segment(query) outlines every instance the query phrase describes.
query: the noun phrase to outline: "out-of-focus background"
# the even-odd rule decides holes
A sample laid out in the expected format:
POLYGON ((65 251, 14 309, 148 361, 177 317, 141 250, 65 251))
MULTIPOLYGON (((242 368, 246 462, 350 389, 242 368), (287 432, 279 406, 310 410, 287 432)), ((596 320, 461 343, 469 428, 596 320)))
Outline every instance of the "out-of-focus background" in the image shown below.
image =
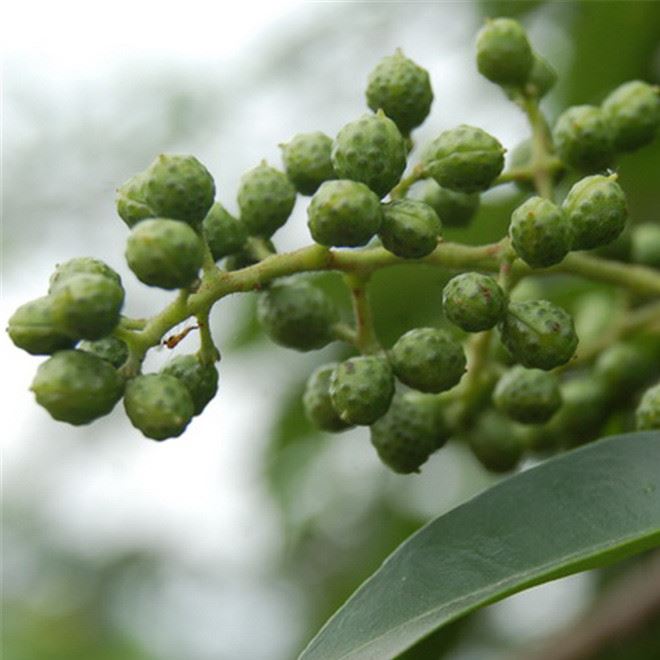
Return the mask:
MULTIPOLYGON (((218 304, 211 320, 222 351, 219 395, 181 438, 163 443, 149 442, 130 426, 119 405, 111 416, 81 429, 53 422, 27 391, 39 360, 22 353, 3 338, 3 648, 5 660, 285 660, 293 657, 321 624, 408 533, 494 482, 462 447, 450 446, 431 458, 419 477, 391 475, 378 461, 364 428, 334 437, 316 433, 302 416, 300 396, 306 377, 316 365, 343 355, 335 346, 310 355, 290 352, 265 342, 254 321, 254 296, 247 295, 218 304)), ((119 0, 111 3, 24 1, 4 8, 2 322, 24 301, 44 294, 54 264, 84 254, 105 260, 122 275, 127 291, 126 314, 143 316, 156 312, 171 295, 139 284, 122 259, 127 230, 114 211, 114 190, 161 152, 194 153, 214 174, 220 201, 235 212, 238 177, 263 158, 281 168, 278 145, 299 132, 321 130, 330 135, 365 111, 364 89, 369 70, 397 47, 429 70, 436 94, 431 117, 414 135, 418 146, 459 122, 482 126, 511 149, 528 134, 524 118, 496 87, 478 75, 474 62, 474 36, 486 16, 515 15, 526 25, 535 48, 557 67, 561 81, 543 104, 551 120, 568 104, 597 103, 615 86, 634 77, 660 82, 660 2, 324 2, 218 3, 196 0, 183 3, 119 0)), ((521 594, 453 625, 405 656, 409 658, 502 659, 562 631, 592 606, 602 584, 622 568, 576 576, 521 594)), ((410 326, 440 322, 439 301, 446 274, 411 265, 377 276, 372 291, 379 333, 387 345, 410 326)), ((633 222, 658 222, 660 147, 657 143, 621 160, 619 174, 629 196, 633 222)), ((513 187, 486 194, 473 228, 446 236, 475 243, 500 238, 521 195, 513 187)), ((598 658, 660 658, 660 625, 618 648, 598 658)), ((299 198, 292 220, 274 236, 279 250, 308 244, 304 198, 299 198)), ((570 309, 572 299, 594 293, 583 284, 562 282, 555 292, 570 309)), ((320 282, 345 303, 334 276, 322 276, 320 282)), ((149 356, 147 368, 155 368, 172 354, 164 349, 149 356)), ((196 351, 196 339, 190 336, 176 351, 196 351)))

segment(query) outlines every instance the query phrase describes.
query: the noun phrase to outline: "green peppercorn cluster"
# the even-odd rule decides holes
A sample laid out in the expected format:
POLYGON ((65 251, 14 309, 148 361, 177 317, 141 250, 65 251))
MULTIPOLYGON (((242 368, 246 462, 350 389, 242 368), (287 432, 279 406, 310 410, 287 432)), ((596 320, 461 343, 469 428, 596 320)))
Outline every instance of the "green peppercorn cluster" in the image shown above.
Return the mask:
POLYGON ((326 351, 304 386, 302 404, 309 423, 323 432, 338 433, 366 425, 376 454, 394 473, 414 473, 449 440, 464 442, 484 468, 498 473, 513 470, 526 455, 574 447, 611 430, 660 429, 660 318, 649 293, 660 265, 660 230, 654 219, 628 220, 628 200, 613 168, 618 158, 652 142, 660 124, 659 87, 637 80, 623 83, 599 104, 568 107, 550 128, 538 104, 558 80, 556 71, 532 46, 522 25, 511 18, 489 19, 476 38, 476 69, 528 114, 533 136, 515 149, 505 172, 505 146, 482 128, 465 124, 446 128, 418 151, 412 134, 428 118, 434 99, 430 73, 398 50, 375 63, 365 85, 366 113, 347 119, 334 136, 322 131, 300 132, 281 144, 281 166, 263 161, 242 174, 234 200, 217 200, 215 182, 207 167, 192 155, 163 154, 117 189, 116 209, 128 228, 125 253, 127 267, 142 285, 175 292, 171 304, 149 320, 123 317, 124 285, 118 271, 91 256, 72 259, 55 267, 45 294, 20 306, 9 319, 8 334, 15 345, 33 355, 46 356, 31 385, 37 401, 57 420, 80 426, 110 413, 121 398, 129 422, 145 436, 158 441, 181 436, 195 416, 205 414, 220 385, 210 314, 215 303, 229 294, 251 291, 256 298, 255 319, 272 342, 298 352, 326 351), (443 286, 423 292, 429 320, 420 328, 411 323, 387 342, 370 305, 371 277, 382 267, 443 268, 443 286), (588 304, 568 304, 561 291, 574 285, 570 273, 612 284, 629 267, 648 284, 637 296, 613 298, 605 314, 610 324, 582 341, 588 304), (507 233, 487 247, 469 243, 469 224, 492 221, 483 193, 506 182, 516 184, 507 233), (155 346, 176 347, 192 332, 199 334, 199 351, 174 355, 158 372, 142 373, 145 354, 155 346), (276 233, 288 222, 300 222, 305 216, 312 246, 278 254, 276 233), (636 264, 612 263, 580 252, 602 255, 626 240, 627 249, 615 254, 636 264), (343 274, 343 295, 311 272, 337 271, 343 274), (571 177, 560 197, 553 188, 564 177, 571 177), (448 241, 454 231, 466 244, 448 241))

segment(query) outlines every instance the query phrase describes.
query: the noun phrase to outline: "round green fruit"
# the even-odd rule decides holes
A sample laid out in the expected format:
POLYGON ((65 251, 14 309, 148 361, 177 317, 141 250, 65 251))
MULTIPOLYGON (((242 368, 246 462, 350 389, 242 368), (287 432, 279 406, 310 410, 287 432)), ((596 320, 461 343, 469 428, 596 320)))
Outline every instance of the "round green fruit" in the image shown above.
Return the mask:
POLYGON ((513 247, 520 258, 533 268, 544 268, 561 262, 571 248, 573 239, 571 224, 563 210, 547 199, 536 196, 529 199, 515 209, 512 215, 509 231, 513 247))
POLYGON ((399 181, 406 166, 406 148, 404 140, 395 123, 382 112, 374 114, 365 114, 359 119, 344 126, 337 135, 333 145, 331 157, 334 169, 340 179, 346 179, 363 183, 381 198, 387 194, 399 181))
POLYGON ((294 186, 284 173, 270 166, 264 160, 261 164, 245 173, 241 178, 237 197, 240 210, 240 218, 247 228, 249 234, 255 236, 271 237, 287 220, 293 209, 296 199, 296 190, 294 186))
POLYGON ((338 321, 338 313, 334 305, 324 292, 304 280, 276 281, 258 297, 257 316, 266 333, 275 343, 301 351, 308 351, 321 348, 334 340, 333 325, 338 321))
POLYGON ((467 225, 477 212, 480 204, 480 193, 467 193, 459 192, 441 187, 434 179, 427 179, 413 189, 411 197, 427 204, 433 208, 444 226, 455 227, 462 227, 467 225))
POLYGON ((492 20, 488 20, 477 36, 476 44, 477 56, 477 67, 480 73, 492 82, 504 86, 522 86, 527 82, 534 63, 534 57, 525 30, 518 21, 507 18, 499 18, 492 20))
POLYGON ((634 150, 651 142, 654 138, 660 124, 660 88, 638 80, 634 80, 623 84, 611 92, 602 104, 603 110, 608 119, 610 127, 614 134, 614 145, 617 150, 625 152, 634 150))
POLYGON ((636 410, 635 416, 636 420, 636 428, 639 430, 660 430, 660 383, 649 389, 644 393, 636 410))
POLYGON ((461 125, 455 128, 445 131, 429 144, 424 153, 422 161, 426 170, 440 186, 464 193, 470 193, 486 190, 501 172, 504 165, 504 149, 498 140, 481 129, 465 125, 461 125))
POLYGON ((540 369, 527 369, 517 364, 503 375, 498 382, 493 394, 493 400, 498 409, 512 419, 523 424, 538 424, 548 421, 557 411, 560 407, 562 402, 558 380, 554 375, 540 369))
POLYGON ((419 391, 430 393, 436 393, 451 389, 459 382, 466 370, 466 359, 462 345, 447 332, 437 328, 417 328, 407 332, 399 338, 389 352, 389 359, 396 377, 403 383, 419 391))
POLYGON ((331 155, 333 140, 322 132, 310 132, 296 135, 289 143, 281 145, 283 160, 287 177, 293 184, 298 192, 304 195, 313 195, 323 182, 337 178, 332 164, 331 155))
POLYGON ((383 246, 392 253, 400 257, 408 259, 415 259, 423 257, 431 253, 436 248, 442 224, 433 208, 423 202, 409 199, 391 202, 383 206, 383 220, 379 233, 383 246))
POLYGON ((215 262, 242 249, 248 237, 247 229, 244 223, 229 213, 220 203, 215 202, 203 221, 203 233, 215 262))
POLYGON ((383 416, 389 408, 394 392, 394 380, 390 366, 385 357, 375 356, 357 356, 340 363, 333 371, 330 380, 330 395, 332 404, 339 415, 346 423, 358 425, 371 425, 383 416))
POLYGON ((401 50, 397 49, 394 55, 383 58, 369 75, 366 95, 368 107, 375 112, 380 109, 393 120, 403 135, 408 135, 411 130, 423 123, 429 113, 433 99, 433 94, 428 72, 406 57, 401 50))
POLYGON ((501 320, 505 312, 507 301, 504 293, 497 283, 492 277, 474 272, 467 272, 454 277, 446 285, 443 292, 443 308, 446 318, 459 327, 469 332, 478 332, 492 328, 501 320))
POLYGON ((161 373, 173 376, 180 380, 188 390, 193 403, 193 415, 199 415, 216 394, 218 387, 218 371, 214 364, 202 364, 197 356, 189 354, 174 357, 161 369, 161 373))
POLYGON ((39 366, 31 387, 39 404, 45 408, 54 419, 76 425, 84 425, 102 416, 109 414, 121 397, 124 386, 123 380, 109 363, 96 356, 86 352, 75 350, 63 350, 56 353, 39 366))
POLYGON ((329 432, 338 432, 348 429, 351 425, 342 420, 332 403, 330 395, 330 382, 331 376, 338 363, 330 363, 319 367, 312 373, 307 382, 303 396, 303 405, 307 417, 317 428, 329 432))
POLYGON ((173 220, 159 219, 144 220, 134 227, 128 239, 125 255, 129 266, 139 280, 148 285, 168 289, 182 288, 188 286, 196 279, 203 260, 203 243, 190 225, 173 220))
POLYGON ((59 350, 72 348, 76 340, 62 330, 54 318, 52 308, 53 298, 48 296, 39 298, 21 305, 9 319, 7 331, 13 343, 18 347, 33 355, 49 355, 59 350))
POLYGON ((505 473, 514 470, 522 457, 525 448, 524 436, 514 422, 505 417, 497 411, 491 409, 484 412, 478 419, 476 423, 464 437, 473 453, 484 468, 491 472, 498 473, 505 473))
POLYGON ((107 278, 122 287, 122 282, 118 273, 113 269, 102 261, 89 257, 78 257, 57 265, 55 270, 50 277, 48 293, 53 294, 71 276, 82 274, 88 274, 99 275, 107 278))
POLYGON ((127 360, 129 355, 129 351, 125 342, 113 336, 109 336, 93 341, 87 340, 83 341, 79 344, 78 349, 94 355, 110 363, 113 367, 118 368, 122 366, 127 360))
POLYGON ((383 219, 383 215, 379 198, 365 185, 356 181, 338 180, 323 183, 312 199, 308 208, 308 224, 312 237, 317 243, 329 247, 351 247, 365 245, 380 229, 383 219))
POLYGON ((181 435, 188 425, 194 415, 194 405, 188 389, 180 379, 168 374, 149 374, 136 377, 127 382, 124 398, 124 405, 126 413, 133 426, 142 432, 146 437, 156 440, 163 440, 181 435))
POLYGON ((593 373, 605 386, 611 399, 619 401, 624 400, 644 385, 657 374, 660 361, 660 345, 656 339, 646 343, 640 339, 636 341, 617 342, 609 346, 599 354, 594 364, 593 373))
POLYGON ((578 342, 572 318, 567 312, 546 300, 537 300, 511 303, 499 327, 501 340, 514 359, 526 367, 550 370, 568 362, 574 355, 578 342))
POLYGON ((146 203, 144 200, 146 185, 146 178, 144 171, 132 177, 117 189, 116 198, 116 206, 118 214, 130 229, 141 221, 150 218, 154 217, 155 213, 146 203))
POLYGON ((527 82, 527 87, 532 89, 534 96, 541 98, 547 94, 556 84, 558 77, 556 70, 542 57, 535 52, 533 55, 533 64, 527 82))
POLYGON ((652 223, 643 223, 633 227, 631 238, 631 256, 634 263, 642 264, 654 268, 660 269, 660 224, 652 223))
POLYGON ((614 155, 614 146, 610 124, 607 117, 600 107, 588 105, 581 105, 568 108, 557 120, 552 133, 554 142, 558 153, 562 161, 575 169, 586 172, 595 172, 607 168, 612 162, 614 155))
POLYGON ((53 294, 51 307, 53 318, 62 331, 76 338, 95 340, 108 335, 118 324, 125 294, 123 287, 107 277, 99 275, 81 273, 70 277, 61 283, 53 294))
POLYGON ((617 182, 616 175, 605 176, 593 175, 580 180, 572 187, 563 203, 562 207, 569 219, 573 230, 573 250, 586 250, 605 245, 618 237, 624 229, 628 214, 625 194, 617 182))
POLYGON ((403 474, 418 472, 421 465, 428 459, 431 454, 444 445, 450 434, 445 421, 437 398, 431 395, 414 392, 408 392, 394 397, 387 413, 371 426, 371 441, 383 463, 395 472, 403 474))

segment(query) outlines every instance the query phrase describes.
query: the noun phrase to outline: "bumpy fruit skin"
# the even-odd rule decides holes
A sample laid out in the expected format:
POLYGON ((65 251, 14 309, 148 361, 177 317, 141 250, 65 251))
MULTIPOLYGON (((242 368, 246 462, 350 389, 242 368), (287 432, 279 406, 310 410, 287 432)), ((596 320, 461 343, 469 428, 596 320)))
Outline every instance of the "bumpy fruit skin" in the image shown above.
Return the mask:
POLYGON ((406 148, 404 140, 395 123, 381 112, 374 114, 365 114, 359 119, 344 126, 336 136, 333 146, 331 156, 334 169, 340 179, 347 179, 363 183, 380 197, 385 196, 399 181, 406 165, 406 148))
POLYGON ((260 295, 257 306, 257 316, 265 331, 274 342, 283 346, 301 351, 308 351, 321 348, 333 340, 332 326, 338 321, 338 313, 334 305, 324 292, 304 280, 277 281, 260 295))
POLYGON ((481 464, 490 472, 499 473, 509 472, 516 468, 522 456, 524 449, 523 436, 514 423, 493 409, 484 412, 478 419, 475 425, 465 436, 472 451, 481 464))
POLYGON ((644 223, 635 226, 632 231, 631 242, 631 254, 632 260, 636 263, 656 268, 660 268, 660 224, 648 223, 644 223))
POLYGON ((462 346, 446 331, 436 328, 417 328, 407 332, 399 338, 390 351, 389 358, 396 377, 405 384, 417 390, 428 393, 438 393, 452 388, 461 380, 466 368, 466 358, 462 346))
POLYGON ((572 227, 570 222, 563 210, 547 199, 536 196, 527 200, 513 212, 509 229, 513 247, 518 255, 530 266, 534 268, 541 268, 550 266, 561 262, 571 248, 573 240, 572 227))
POLYGON ((338 363, 330 363, 319 367, 312 373, 307 382, 303 396, 303 405, 307 418, 318 428, 322 430, 335 433, 349 429, 351 425, 342 420, 332 404, 330 393, 330 378, 338 363))
POLYGON ((379 231, 383 220, 383 215, 380 202, 376 194, 365 185, 356 181, 338 180, 323 183, 312 199, 308 208, 308 224, 312 237, 317 243, 329 247, 352 247, 364 245, 379 231))
POLYGON ((72 348, 75 343, 75 339, 61 329, 53 317, 51 297, 45 296, 28 302, 20 306, 9 319, 7 331, 13 343, 18 347, 33 355, 49 355, 59 350, 72 348))
POLYGON ((54 419, 76 425, 83 425, 109 413, 121 397, 124 387, 123 380, 110 364, 98 357, 86 352, 75 350, 64 350, 56 353, 39 366, 31 387, 38 403, 46 409, 54 419))
POLYGON ((423 123, 429 113, 433 99, 433 94, 428 72, 406 57, 398 48, 392 56, 384 57, 376 66, 369 75, 366 93, 367 103, 370 109, 375 112, 380 109, 393 120, 403 135, 408 135, 410 131, 423 123))
POLYGON ((191 227, 184 223, 173 220, 159 218, 142 221, 134 227, 128 238, 125 255, 129 266, 139 280, 148 285, 168 289, 174 289, 188 286, 196 279, 203 260, 203 250, 202 241, 191 227))
POLYGON ((533 64, 527 82, 527 88, 531 87, 535 96, 540 99, 547 94, 556 84, 558 77, 557 73, 553 67, 542 57, 536 53, 533 54, 533 64))
POLYGON ((518 365, 512 368, 503 375, 498 382, 493 394, 493 400, 498 409, 514 420, 524 424, 538 424, 548 421, 557 411, 561 405, 562 401, 557 378, 553 374, 537 369, 527 369, 518 365))
POLYGON ((241 178, 237 197, 240 210, 240 218, 247 228, 249 234, 255 236, 271 237, 287 220, 293 209, 296 199, 296 189, 284 173, 270 166, 264 161, 259 165, 245 173, 241 178))
POLYGON ((55 270, 50 277, 48 293, 53 294, 69 277, 80 274, 91 274, 103 276, 111 280, 118 285, 122 287, 122 282, 118 273, 113 269, 102 261, 89 257, 78 257, 57 265, 55 270))
POLYGON ((421 258, 431 253, 436 247, 441 228, 441 222, 433 208, 420 201, 406 199, 389 203, 383 206, 383 221, 378 235, 387 250, 400 257, 410 259, 421 258))
POLYGON ((310 132, 296 135, 289 143, 281 145, 282 156, 287 176, 298 192, 304 195, 313 195, 323 182, 337 178, 331 159, 333 140, 322 132, 310 132))
POLYGON ((193 403, 193 415, 199 415, 216 394, 218 389, 218 372, 214 364, 202 364, 196 356, 190 355, 180 355, 173 358, 161 369, 161 373, 173 376, 180 380, 187 388, 193 403))
POLYGON ((594 364, 593 375, 604 384, 611 399, 621 401, 632 395, 642 387, 658 373, 658 366, 660 362, 660 346, 656 338, 646 341, 641 338, 635 341, 613 343, 599 354, 594 364))
POLYGON ((247 228, 243 222, 232 215, 217 201, 211 208, 203 221, 203 233, 215 262, 231 254, 238 252, 243 246, 248 236, 247 228))
POLYGON ((108 336, 97 340, 91 341, 87 340, 83 341, 79 344, 78 349, 94 355, 110 363, 113 367, 118 368, 122 366, 128 358, 129 352, 127 345, 121 340, 112 336, 108 336))
POLYGON ((550 370, 569 361, 575 352, 578 342, 571 316, 562 309, 546 300, 537 300, 511 303, 499 327, 501 340, 514 359, 526 367, 550 370))
POLYGON ((141 431, 146 437, 156 440, 163 440, 181 435, 193 417, 194 405, 188 389, 181 380, 169 374, 149 374, 138 376, 127 382, 124 398, 125 411, 133 426, 141 431))
POLYGON ((506 296, 495 280, 491 277, 474 272, 467 272, 454 277, 446 285, 443 292, 443 308, 446 318, 459 327, 469 332, 477 332, 492 328, 501 320, 505 312, 507 302, 506 296))
POLYGON ((161 154, 151 163, 147 169, 130 179, 118 189, 117 206, 119 214, 130 227, 145 218, 163 217, 178 220, 196 225, 202 222, 213 203, 215 194, 215 185, 211 175, 202 163, 193 156, 173 154, 161 154))
POLYGON ((612 162, 614 154, 614 146, 610 124, 604 112, 598 106, 584 105, 569 107, 558 119, 553 129, 553 137, 556 148, 561 160, 575 169, 586 172, 595 172, 607 168, 612 162))
POLYGON ((503 169, 505 151, 498 140, 481 129, 465 125, 461 125, 455 128, 445 131, 432 141, 425 150, 422 162, 428 172, 440 186, 466 193, 471 193, 486 190, 503 169))
POLYGON ((330 380, 330 395, 332 404, 342 420, 350 424, 361 425, 371 425, 384 415, 389 408, 394 392, 394 378, 389 364, 384 357, 376 356, 357 356, 340 363, 333 371, 330 380))
POLYGON ((431 395, 414 392, 409 392, 395 396, 387 413, 371 426, 371 441, 382 461, 395 472, 403 474, 418 472, 421 465, 428 459, 431 454, 444 445, 449 436, 449 432, 437 399, 431 395))
POLYGON ((51 296, 53 318, 60 328, 72 337, 94 340, 108 335, 118 324, 125 296, 123 287, 112 280, 101 275, 87 274, 82 273, 68 278, 62 282, 51 296))
POLYGON ((412 191, 411 198, 424 202, 433 208, 443 225, 453 227, 462 227, 467 225, 477 212, 480 204, 480 195, 476 193, 463 193, 441 187, 434 179, 427 179, 412 191))
POLYGON ((605 245, 619 236, 625 227, 628 214, 625 194, 616 180, 616 175, 607 176, 593 175, 580 180, 571 188, 562 205, 573 229, 573 250, 586 250, 605 245))
POLYGON ((492 82, 504 86, 523 86, 528 79, 533 65, 533 53, 524 29, 517 21, 507 18, 498 18, 487 22, 477 35, 476 45, 477 53, 477 67, 480 73, 492 82))
POLYGON ((623 84, 612 91, 604 101, 602 107, 614 134, 614 145, 617 150, 625 152, 634 150, 652 141, 660 123, 660 88, 648 84, 642 81, 634 80, 623 84))
POLYGON ((636 410, 635 416, 636 422, 636 428, 639 430, 660 430, 660 382, 649 389, 644 393, 636 410))

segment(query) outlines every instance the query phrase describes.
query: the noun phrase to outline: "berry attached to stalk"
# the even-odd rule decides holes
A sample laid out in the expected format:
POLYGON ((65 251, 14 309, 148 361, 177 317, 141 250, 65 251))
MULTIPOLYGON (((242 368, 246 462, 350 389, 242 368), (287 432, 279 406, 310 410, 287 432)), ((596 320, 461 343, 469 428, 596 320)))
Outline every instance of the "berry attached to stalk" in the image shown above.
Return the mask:
POLYGON ((441 223, 435 211, 428 205, 420 201, 405 199, 383 205, 383 221, 379 234, 380 239, 387 250, 400 257, 408 259, 414 259, 423 257, 431 253, 436 247, 441 228, 441 223))
POLYGON ((352 426, 343 420, 333 406, 330 394, 330 381, 332 373, 338 365, 334 362, 319 367, 312 373, 307 382, 303 396, 303 405, 307 418, 318 428, 325 431, 336 433, 347 429, 352 426))
POLYGON ((443 308, 446 318, 464 330, 470 332, 478 332, 492 328, 500 321, 505 311, 507 302, 505 293, 492 277, 474 272, 467 272, 452 278, 447 284, 443 292, 443 308))
POLYGON ((160 373, 173 376, 180 380, 186 387, 192 400, 194 409, 193 416, 201 414, 207 405, 216 395, 218 387, 218 372, 214 364, 203 364, 196 355, 189 354, 176 356, 163 367, 160 373))
POLYGON ((80 343, 78 349, 94 355, 108 362, 114 367, 118 369, 125 363, 129 356, 129 350, 125 342, 113 336, 108 336, 97 340, 91 341, 87 340, 80 343))
POLYGON ((55 320, 52 309, 53 303, 52 297, 46 296, 28 302, 20 306, 9 319, 7 331, 13 343, 18 347, 33 355, 49 355, 63 349, 73 348, 76 340, 63 330, 55 320))
POLYGON ((304 195, 313 195, 323 182, 337 178, 332 164, 331 155, 333 140, 322 132, 297 134, 289 143, 281 145, 282 156, 287 176, 298 192, 304 195))
POLYGON ((81 274, 86 274, 99 275, 107 278, 119 286, 122 286, 122 282, 118 273, 113 269, 102 261, 89 257, 77 257, 56 266, 55 270, 50 277, 48 293, 51 294, 55 293, 70 277, 81 274))
POLYGON ((464 437, 467 441, 472 451, 481 464, 490 472, 499 473, 511 472, 517 466, 524 452, 524 437, 518 426, 495 410, 491 409, 485 411, 478 419, 474 427, 467 432, 464 437))
POLYGON ((227 256, 239 252, 248 238, 247 228, 243 222, 229 213, 220 203, 216 202, 211 208, 203 221, 203 233, 213 257, 216 262, 227 256))

